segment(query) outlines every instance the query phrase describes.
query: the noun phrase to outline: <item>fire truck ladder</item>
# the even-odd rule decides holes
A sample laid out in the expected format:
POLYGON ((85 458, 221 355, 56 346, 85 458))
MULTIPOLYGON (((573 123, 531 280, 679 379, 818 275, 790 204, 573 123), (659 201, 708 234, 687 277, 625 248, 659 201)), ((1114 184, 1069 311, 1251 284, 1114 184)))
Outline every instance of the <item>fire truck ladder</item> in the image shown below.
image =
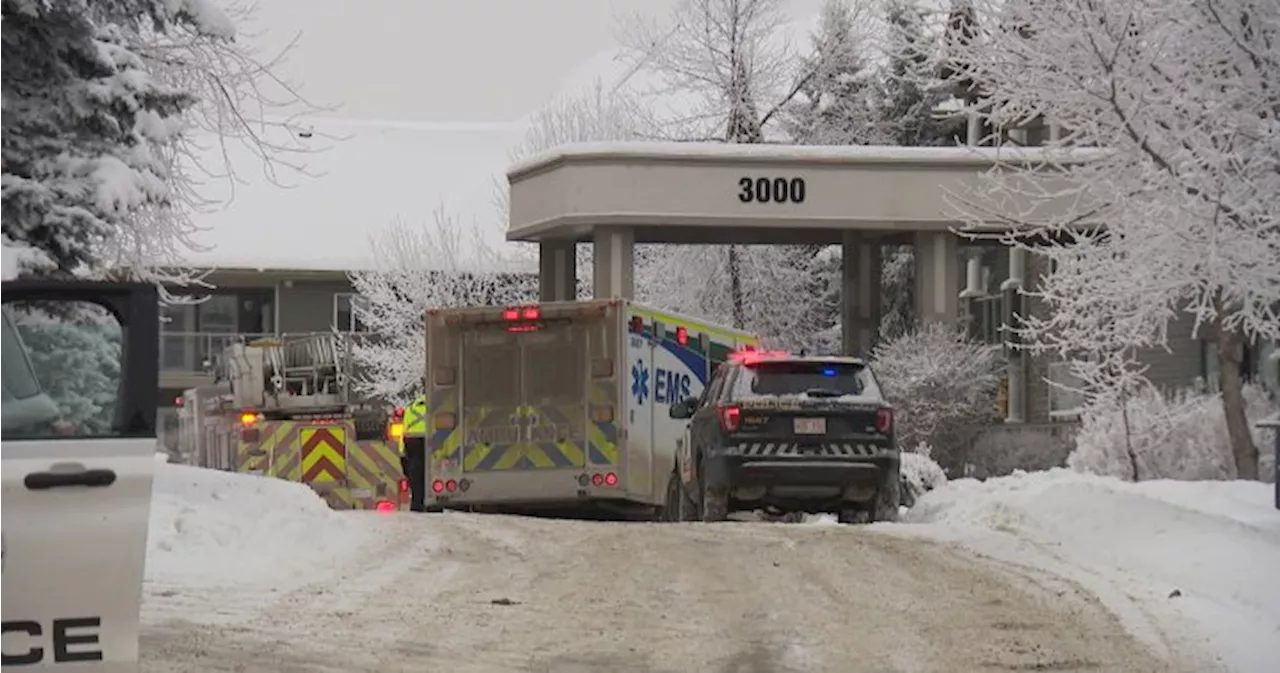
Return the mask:
POLYGON ((345 358, 341 357, 336 338, 329 334, 316 334, 303 337, 287 338, 266 348, 265 353, 271 388, 276 395, 285 394, 296 396, 331 395, 346 397, 348 381, 345 358))

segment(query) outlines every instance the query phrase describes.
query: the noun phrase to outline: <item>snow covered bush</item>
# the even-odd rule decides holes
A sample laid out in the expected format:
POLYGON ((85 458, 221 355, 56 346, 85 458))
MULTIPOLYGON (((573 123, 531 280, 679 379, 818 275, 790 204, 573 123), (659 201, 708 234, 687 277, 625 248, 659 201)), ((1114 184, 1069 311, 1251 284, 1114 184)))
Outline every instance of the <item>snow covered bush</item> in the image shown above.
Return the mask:
MULTIPOLYGON (((1166 479, 1195 480, 1238 478, 1230 442, 1224 430, 1223 408, 1219 394, 1185 390, 1166 396, 1153 387, 1146 387, 1127 399, 1127 404, 1088 405, 1083 413, 1075 448, 1068 458, 1068 465, 1075 470, 1131 480, 1166 479)), ((1275 414, 1277 409, 1262 390, 1247 384, 1244 391, 1250 425, 1275 414)), ((1254 440, 1267 466, 1273 465, 1273 445, 1256 429, 1254 440)))
POLYGON ((903 505, 910 507, 923 494, 947 483, 947 475, 940 465, 931 458, 932 449, 928 444, 921 442, 912 449, 901 453, 901 475, 905 488, 902 494, 903 505))
POLYGON ((993 417, 1000 359, 998 349, 969 339, 955 328, 936 323, 927 323, 896 338, 880 343, 873 351, 874 369, 883 390, 894 409, 897 440, 901 446, 915 446, 923 442, 933 447, 935 457, 942 465, 954 468, 959 454, 969 439, 970 428, 993 417))

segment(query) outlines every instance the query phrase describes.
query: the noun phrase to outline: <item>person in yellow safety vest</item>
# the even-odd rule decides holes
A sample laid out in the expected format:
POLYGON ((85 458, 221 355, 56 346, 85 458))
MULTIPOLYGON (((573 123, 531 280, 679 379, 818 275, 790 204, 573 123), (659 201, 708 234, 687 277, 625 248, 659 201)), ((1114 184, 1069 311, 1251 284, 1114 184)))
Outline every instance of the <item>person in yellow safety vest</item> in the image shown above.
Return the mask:
POLYGON ((410 510, 415 511, 425 511, 426 473, 425 448, 427 413, 427 407, 425 396, 419 396, 403 411, 403 426, 398 443, 402 469, 408 482, 410 497, 410 510))

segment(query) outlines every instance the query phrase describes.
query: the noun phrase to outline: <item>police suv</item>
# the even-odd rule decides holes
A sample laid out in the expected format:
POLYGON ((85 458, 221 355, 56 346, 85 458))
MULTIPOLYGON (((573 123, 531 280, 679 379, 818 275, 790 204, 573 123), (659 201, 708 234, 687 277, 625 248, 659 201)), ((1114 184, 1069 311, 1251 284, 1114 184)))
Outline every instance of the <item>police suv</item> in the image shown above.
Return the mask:
POLYGON ((845 523, 896 520, 900 496, 900 457, 893 438, 893 410, 884 399, 871 368, 863 359, 842 357, 799 357, 777 352, 746 351, 723 363, 701 396, 670 405, 669 416, 689 420, 685 435, 677 449, 678 480, 673 480, 668 507, 673 520, 721 521, 735 511, 762 510, 774 515, 833 512, 845 523))
POLYGON ((139 284, 33 280, 3 282, 3 424, 2 440, 3 522, 3 666, 44 671, 137 671, 139 619, 155 461, 159 322, 157 292, 153 285, 139 284))

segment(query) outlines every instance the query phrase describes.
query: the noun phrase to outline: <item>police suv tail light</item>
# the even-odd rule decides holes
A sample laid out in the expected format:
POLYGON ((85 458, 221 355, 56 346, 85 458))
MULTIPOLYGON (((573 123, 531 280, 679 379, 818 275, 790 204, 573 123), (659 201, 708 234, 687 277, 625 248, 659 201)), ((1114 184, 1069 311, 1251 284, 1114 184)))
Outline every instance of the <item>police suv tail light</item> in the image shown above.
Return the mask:
POLYGON ((737 406, 721 406, 717 408, 718 416, 722 430, 727 433, 731 433, 739 431, 741 427, 741 409, 737 406))
POLYGON ((893 429, 893 411, 889 408, 881 408, 877 410, 875 418, 875 427, 876 431, 882 434, 889 434, 893 429))

